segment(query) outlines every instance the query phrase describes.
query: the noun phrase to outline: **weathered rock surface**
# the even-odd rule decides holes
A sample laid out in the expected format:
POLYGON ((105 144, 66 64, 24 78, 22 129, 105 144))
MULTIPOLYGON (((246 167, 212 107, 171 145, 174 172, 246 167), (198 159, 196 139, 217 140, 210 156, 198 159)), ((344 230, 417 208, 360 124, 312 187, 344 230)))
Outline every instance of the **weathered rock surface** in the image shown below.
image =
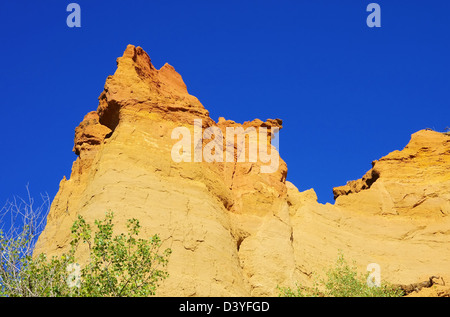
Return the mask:
POLYGON ((427 130, 423 130, 413 134, 409 143, 402 151, 395 151, 373 163, 373 168, 360 180, 348 182, 347 185, 332 189, 336 200, 336 205, 348 209, 356 208, 378 214, 391 214, 409 216, 441 217, 450 215, 450 137, 446 134, 427 130))
POLYGON ((52 204, 46 229, 39 239, 36 252, 45 252, 51 255, 65 251, 69 247, 71 225, 80 213, 89 221, 103 217, 106 211, 114 211, 118 231, 125 230, 125 219, 138 218, 146 235, 159 234, 167 247, 173 249, 168 268, 170 276, 158 290, 159 296, 262 296, 277 295, 277 285, 292 286, 296 281, 310 286, 314 280, 312 272, 320 272, 334 263, 340 249, 364 271, 368 263, 376 262, 382 267, 382 279, 401 284, 416 283, 434 274, 450 280, 450 243, 449 196, 450 136, 432 131, 419 131, 404 150, 394 152, 374 163, 373 168, 362 179, 334 189, 337 204, 319 204, 313 189, 300 193, 295 186, 286 180, 287 166, 270 144, 271 134, 264 140, 249 133, 245 145, 245 162, 240 162, 237 143, 227 152, 226 146, 232 139, 203 140, 192 143, 191 154, 197 149, 214 145, 214 154, 232 157, 233 161, 174 162, 171 151, 178 139, 171 139, 174 128, 185 127, 193 137, 199 127, 194 120, 201 120, 201 129, 215 128, 225 135, 228 128, 243 128, 237 134, 236 141, 250 128, 282 128, 280 119, 255 120, 241 124, 222 118, 215 122, 197 98, 190 95, 180 75, 168 63, 158 70, 154 68, 149 57, 141 48, 129 45, 117 62, 117 71, 107 78, 97 110, 88 114, 76 129, 74 152, 79 156, 73 164, 71 179, 62 178, 59 191, 52 204), (280 161, 277 170, 267 174, 262 170, 269 164, 259 156, 255 162, 249 161, 249 152, 255 146, 272 150, 280 161))

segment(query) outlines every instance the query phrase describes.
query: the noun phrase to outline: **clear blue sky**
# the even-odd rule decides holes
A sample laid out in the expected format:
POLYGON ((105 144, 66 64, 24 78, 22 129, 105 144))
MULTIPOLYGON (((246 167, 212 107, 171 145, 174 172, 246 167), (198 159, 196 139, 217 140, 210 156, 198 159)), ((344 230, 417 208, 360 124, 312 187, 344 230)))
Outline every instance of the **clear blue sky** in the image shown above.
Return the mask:
POLYGON ((82 0, 76 1, 81 7, 81 28, 68 28, 66 6, 73 1, 55 0, 36 1, 2 0, 0 4, 1 67, 0 78, 1 95, 0 156, 0 204, 4 203, 9 196, 25 194, 25 185, 29 182, 33 197, 47 191, 53 199, 63 175, 68 177, 76 155, 72 153, 74 130, 86 113, 96 109, 106 77, 114 73, 117 57, 121 56, 127 44, 144 47, 157 69, 167 61, 182 75, 190 93, 196 96, 209 111, 215 121, 221 116, 240 122, 254 119, 281 118, 284 122, 280 135, 281 156, 288 164, 288 179, 301 190, 315 188, 321 202, 333 202, 332 187, 345 184, 348 180, 360 178, 371 166, 372 161, 406 145, 412 133, 423 128, 433 128, 442 132, 450 123, 450 0, 402 1, 398 0, 376 1, 381 7, 381 28, 369 28, 366 24, 368 0, 191 1, 149 0, 118 1, 82 0))

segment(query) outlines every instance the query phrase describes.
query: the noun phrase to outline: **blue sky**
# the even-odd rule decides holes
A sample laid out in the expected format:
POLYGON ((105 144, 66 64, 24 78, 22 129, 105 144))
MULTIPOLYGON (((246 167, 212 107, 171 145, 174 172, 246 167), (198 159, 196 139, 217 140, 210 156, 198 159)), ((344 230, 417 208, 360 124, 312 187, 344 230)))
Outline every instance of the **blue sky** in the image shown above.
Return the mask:
POLYGON ((371 166, 372 161, 405 146, 414 132, 424 128, 432 128, 443 132, 450 123, 450 19, 450 2, 445 0, 415 1, 376 1, 381 7, 381 28, 369 28, 366 24, 368 1, 360 0, 197 1, 145 0, 122 1, 76 0, 81 8, 81 28, 68 28, 66 7, 71 1, 56 0, 36 1, 5 0, 0 3, 1 68, 0 77, 1 97, 0 154, 0 204, 13 195, 25 196, 25 187, 28 182, 34 197, 45 191, 54 198, 63 175, 69 176, 76 155, 72 153, 74 130, 86 113, 96 109, 106 77, 114 73, 117 59, 129 43, 145 49, 158 69, 167 61, 182 75, 190 93, 198 98, 216 121, 220 116, 239 122, 255 119, 282 118, 284 127, 280 133, 280 155, 288 164, 288 179, 301 190, 315 188, 321 202, 333 202, 332 188, 361 177, 371 166))

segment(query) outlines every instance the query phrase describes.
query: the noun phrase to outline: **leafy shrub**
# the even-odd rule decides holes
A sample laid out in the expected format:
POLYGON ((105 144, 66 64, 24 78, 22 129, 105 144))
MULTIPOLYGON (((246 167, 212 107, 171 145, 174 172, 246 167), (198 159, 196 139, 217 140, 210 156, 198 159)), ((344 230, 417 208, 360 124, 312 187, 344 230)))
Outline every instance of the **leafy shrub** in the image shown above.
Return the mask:
POLYGON ((388 284, 383 284, 379 287, 369 287, 366 282, 369 273, 365 276, 358 275, 356 266, 350 266, 346 261, 342 253, 340 253, 336 262, 335 267, 329 269, 326 274, 327 280, 321 279, 319 283, 316 282, 312 288, 303 287, 297 284, 295 290, 288 287, 284 288, 279 287, 279 296, 292 297, 316 297, 320 296, 339 297, 395 297, 402 296, 402 292, 388 284))
POLYGON ((34 257, 30 255, 20 256, 19 251, 22 243, 26 243, 26 239, 6 240, 0 234, 0 251, 8 257, 16 257, 18 265, 12 266, 2 258, 0 273, 0 295, 7 296, 145 296, 154 295, 159 282, 169 276, 165 269, 171 250, 167 249, 160 254, 161 241, 157 234, 148 239, 138 238, 140 230, 139 220, 129 219, 127 223, 128 234, 113 235, 113 213, 107 213, 105 219, 94 221, 97 229, 93 234, 90 225, 80 215, 71 228, 72 238, 70 251, 59 256, 54 256, 49 260, 44 253, 34 257), (80 244, 87 244, 89 252, 89 258, 87 264, 82 268, 76 264, 76 254, 80 244))
POLYGON ((87 296, 143 296, 154 295, 159 281, 168 277, 168 273, 163 269, 167 264, 171 250, 166 248, 160 256, 161 240, 157 234, 147 240, 137 237, 140 231, 139 220, 130 218, 127 223, 128 233, 113 237, 113 213, 108 213, 105 220, 95 222, 98 230, 92 240, 91 235, 91 228, 80 215, 72 227, 74 238, 71 243, 74 250, 80 241, 88 244, 91 258, 89 262, 81 271, 82 281, 79 294, 87 296))

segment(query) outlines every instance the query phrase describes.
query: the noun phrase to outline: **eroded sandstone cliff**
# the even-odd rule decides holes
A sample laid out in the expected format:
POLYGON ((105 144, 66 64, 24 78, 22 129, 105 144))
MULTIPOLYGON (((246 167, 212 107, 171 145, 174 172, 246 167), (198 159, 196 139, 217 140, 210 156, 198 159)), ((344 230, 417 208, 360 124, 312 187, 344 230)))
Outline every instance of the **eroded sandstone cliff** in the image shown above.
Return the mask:
POLYGON ((292 286, 295 281, 310 286, 314 280, 312 272, 319 272, 335 262, 340 249, 364 271, 368 263, 376 262, 382 267, 382 278, 393 283, 413 283, 432 275, 440 275, 450 280, 450 190, 450 136, 432 131, 420 131, 412 136, 411 142, 401 151, 396 151, 373 163, 373 167, 362 179, 334 189, 336 205, 318 203, 313 189, 300 193, 295 186, 286 180, 287 166, 270 143, 273 136, 269 134, 266 140, 250 135, 244 136, 246 160, 241 163, 236 143, 229 154, 226 146, 230 139, 201 140, 192 144, 192 153, 214 141, 226 159, 228 153, 233 160, 174 162, 172 150, 177 141, 172 134, 175 128, 185 127, 194 136, 196 129, 216 128, 226 135, 226 128, 283 128, 280 119, 255 120, 241 124, 221 118, 216 123, 196 97, 190 95, 180 75, 168 63, 158 70, 153 66, 149 57, 141 48, 129 45, 118 60, 115 74, 107 78, 97 110, 87 114, 75 131, 74 151, 78 156, 73 165, 70 178, 61 181, 59 190, 52 204, 46 228, 38 242, 36 251, 57 254, 69 248, 70 226, 80 213, 89 221, 102 218, 107 210, 114 211, 118 231, 125 230, 125 219, 138 218, 146 235, 158 233, 166 246, 173 249, 168 268, 170 276, 158 290, 159 296, 260 296, 277 295, 277 285, 292 286), (263 168, 268 165, 259 158, 254 163, 248 160, 252 147, 262 145, 270 152, 277 155, 279 165, 275 172, 264 173, 263 168))

